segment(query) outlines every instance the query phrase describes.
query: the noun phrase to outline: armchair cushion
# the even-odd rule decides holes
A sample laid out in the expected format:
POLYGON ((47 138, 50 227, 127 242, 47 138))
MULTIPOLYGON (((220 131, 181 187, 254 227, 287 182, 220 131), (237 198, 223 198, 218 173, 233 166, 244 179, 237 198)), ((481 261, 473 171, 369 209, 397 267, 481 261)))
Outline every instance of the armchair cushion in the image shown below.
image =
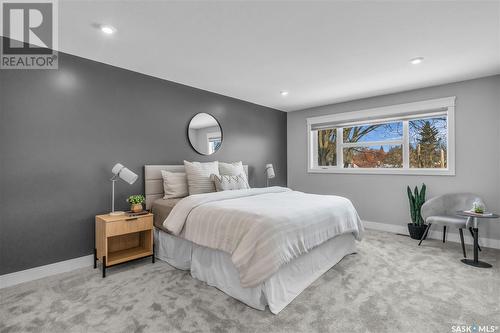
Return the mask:
POLYGON ((436 224, 452 226, 460 228, 465 228, 467 219, 454 216, 440 215, 433 215, 435 216, 430 216, 426 218, 426 223, 429 224, 429 223, 436 224))

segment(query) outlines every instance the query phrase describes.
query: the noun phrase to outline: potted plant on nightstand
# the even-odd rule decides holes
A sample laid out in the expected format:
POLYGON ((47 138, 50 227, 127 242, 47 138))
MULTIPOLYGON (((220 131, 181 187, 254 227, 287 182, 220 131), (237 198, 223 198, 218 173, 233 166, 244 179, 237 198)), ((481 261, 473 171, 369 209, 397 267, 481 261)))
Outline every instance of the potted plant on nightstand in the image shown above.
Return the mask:
POLYGON ((425 231, 427 226, 421 215, 421 208, 425 201, 426 190, 426 186, 427 185, 423 184, 419 192, 417 185, 415 188, 413 194, 409 186, 407 186, 407 191, 410 207, 410 214, 412 223, 408 223, 408 228, 411 239, 421 239, 421 238, 425 231))
POLYGON ((143 204, 145 200, 145 197, 142 195, 131 195, 127 200, 127 202, 131 204, 131 208, 130 210, 135 213, 140 212, 143 210, 143 204))

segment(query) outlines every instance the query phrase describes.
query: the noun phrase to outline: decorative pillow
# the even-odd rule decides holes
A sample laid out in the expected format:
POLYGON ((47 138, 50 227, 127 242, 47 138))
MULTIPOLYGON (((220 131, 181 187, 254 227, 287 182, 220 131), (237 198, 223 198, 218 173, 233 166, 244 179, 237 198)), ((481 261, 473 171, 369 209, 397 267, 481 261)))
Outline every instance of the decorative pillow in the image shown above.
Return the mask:
POLYGON ((220 175, 228 175, 235 176, 242 175, 247 179, 248 179, 245 170, 241 161, 238 162, 228 163, 219 162, 219 171, 220 175))
POLYGON ((179 198, 186 197, 188 194, 188 185, 187 180, 186 173, 172 172, 161 170, 163 180, 164 194, 164 199, 179 198))
POLYGON ((246 177, 244 174, 236 175, 238 176, 230 175, 218 175, 212 174, 211 177, 214 183, 215 187, 218 192, 220 191, 233 190, 248 189, 250 188, 246 177))
POLYGON ((198 162, 192 162, 184 161, 184 164, 187 178, 189 193, 190 195, 204 193, 215 192, 214 182, 211 179, 211 174, 219 175, 219 167, 217 161, 213 162, 202 163, 198 162))

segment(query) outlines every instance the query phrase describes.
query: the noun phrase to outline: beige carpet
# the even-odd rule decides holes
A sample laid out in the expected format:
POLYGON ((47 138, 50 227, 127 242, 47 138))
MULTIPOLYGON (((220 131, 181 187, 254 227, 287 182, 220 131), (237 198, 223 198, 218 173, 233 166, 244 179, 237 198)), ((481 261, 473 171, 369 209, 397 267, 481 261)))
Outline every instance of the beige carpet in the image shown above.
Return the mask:
POLYGON ((109 269, 107 278, 102 279, 99 271, 87 268, 0 290, 0 332, 218 332, 453 332, 453 325, 484 325, 496 327, 500 326, 500 251, 485 249, 480 254, 482 259, 494 265, 493 269, 479 269, 462 264, 459 245, 431 240, 418 247, 417 242, 403 236, 373 231, 368 231, 365 238, 359 245, 359 253, 346 257, 307 289, 278 315, 252 309, 217 290, 191 278, 189 273, 177 270, 158 260, 155 265, 146 260, 109 269))

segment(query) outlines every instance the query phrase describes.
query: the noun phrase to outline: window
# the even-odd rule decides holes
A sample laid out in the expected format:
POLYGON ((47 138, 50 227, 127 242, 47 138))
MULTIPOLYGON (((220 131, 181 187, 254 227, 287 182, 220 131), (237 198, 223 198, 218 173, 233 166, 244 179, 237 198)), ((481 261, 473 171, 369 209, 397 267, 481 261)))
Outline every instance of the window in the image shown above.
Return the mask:
POLYGON ((213 133, 209 133, 207 134, 208 152, 209 155, 212 154, 217 151, 220 147, 222 143, 222 139, 221 134, 220 132, 217 132, 213 133))
POLYGON ((454 97, 426 101, 331 115, 311 118, 307 119, 308 143, 308 171, 330 173, 376 173, 454 175, 454 97))
POLYGON ((444 115, 439 117, 414 119, 409 121, 409 164, 410 168, 432 168, 447 169, 447 117, 444 115))

